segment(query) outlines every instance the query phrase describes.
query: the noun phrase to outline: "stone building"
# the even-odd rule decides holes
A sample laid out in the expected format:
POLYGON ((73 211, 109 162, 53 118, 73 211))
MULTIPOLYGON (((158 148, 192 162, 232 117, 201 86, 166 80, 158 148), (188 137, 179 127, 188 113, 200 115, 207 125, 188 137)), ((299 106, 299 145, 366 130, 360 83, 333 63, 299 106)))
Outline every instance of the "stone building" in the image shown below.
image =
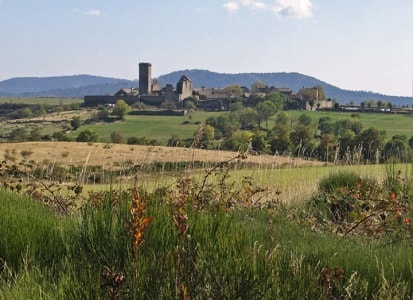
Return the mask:
POLYGON ((151 93, 152 89, 152 85, 151 70, 152 66, 151 63, 139 63, 139 94, 142 95, 147 95, 151 93))
POLYGON ((168 84, 164 87, 160 88, 157 80, 152 80, 152 63, 139 63, 139 85, 138 89, 134 88, 123 88, 113 95, 94 95, 92 96, 88 95, 84 97, 84 106, 94 106, 112 104, 116 103, 117 100, 123 100, 130 105, 139 101, 149 105, 159 106, 166 101, 175 102, 181 102, 186 98, 191 97, 193 92, 192 81, 187 76, 183 75, 177 83, 175 90, 172 84, 168 84))

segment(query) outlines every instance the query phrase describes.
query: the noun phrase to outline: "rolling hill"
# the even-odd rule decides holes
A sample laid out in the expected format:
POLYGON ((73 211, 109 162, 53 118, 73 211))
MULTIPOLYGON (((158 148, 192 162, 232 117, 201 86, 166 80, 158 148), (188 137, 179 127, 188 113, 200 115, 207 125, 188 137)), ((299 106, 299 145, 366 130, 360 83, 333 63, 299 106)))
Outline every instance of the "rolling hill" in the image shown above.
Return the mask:
MULTIPOLYGON (((411 106, 413 103, 413 97, 403 97, 379 94, 374 92, 345 90, 313 77, 297 73, 244 73, 236 74, 218 73, 199 69, 177 71, 157 77, 161 86, 168 83, 176 84, 182 75, 188 76, 192 81, 195 88, 225 87, 232 84, 238 84, 242 86, 250 87, 254 82, 259 81, 263 82, 271 86, 280 87, 287 87, 296 92, 303 87, 311 87, 317 85, 322 85, 328 98, 336 99, 342 104, 353 102, 356 104, 366 100, 382 100, 393 103, 398 106, 411 106)), ((44 96, 65 97, 82 97, 86 95, 100 95, 113 94, 121 88, 137 87, 138 82, 129 80, 88 75, 76 75, 72 76, 46 77, 25 77, 8 79, 0 82, 0 97, 40 97, 44 96)))

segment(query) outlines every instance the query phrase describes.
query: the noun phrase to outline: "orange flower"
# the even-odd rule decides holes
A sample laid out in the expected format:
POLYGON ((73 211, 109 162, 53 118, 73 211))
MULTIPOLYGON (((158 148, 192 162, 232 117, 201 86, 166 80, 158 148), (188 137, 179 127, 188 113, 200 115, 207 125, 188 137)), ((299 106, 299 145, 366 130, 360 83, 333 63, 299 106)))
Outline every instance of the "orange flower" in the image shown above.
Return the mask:
POLYGON ((393 192, 389 195, 390 200, 392 200, 396 199, 397 195, 393 192))
POLYGON ((405 217, 404 221, 406 225, 410 225, 410 219, 407 217, 405 217))

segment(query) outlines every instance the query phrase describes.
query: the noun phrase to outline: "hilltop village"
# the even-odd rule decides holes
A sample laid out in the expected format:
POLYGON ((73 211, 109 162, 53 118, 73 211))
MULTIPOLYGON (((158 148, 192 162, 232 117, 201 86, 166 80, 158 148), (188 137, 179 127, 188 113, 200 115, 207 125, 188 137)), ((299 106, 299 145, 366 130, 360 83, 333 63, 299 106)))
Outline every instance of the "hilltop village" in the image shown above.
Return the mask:
POLYGON ((288 98, 291 108, 302 110, 325 109, 332 109, 334 104, 331 99, 325 99, 324 93, 319 91, 318 87, 307 88, 303 87, 299 94, 294 94, 290 88, 269 86, 260 86, 250 90, 246 87, 231 88, 227 87, 205 88, 194 89, 191 79, 184 75, 179 80, 174 87, 170 82, 161 88, 157 79, 152 79, 152 63, 139 63, 139 86, 136 88, 122 88, 113 95, 89 95, 84 97, 84 105, 90 107, 115 104, 117 100, 123 100, 130 105, 140 102, 146 105, 157 107, 161 107, 164 103, 170 103, 177 108, 185 108, 190 100, 199 109, 215 111, 229 110, 230 105, 242 99, 244 104, 253 106, 259 99, 269 94, 278 92, 288 98), (309 98, 302 95, 311 95, 309 98))

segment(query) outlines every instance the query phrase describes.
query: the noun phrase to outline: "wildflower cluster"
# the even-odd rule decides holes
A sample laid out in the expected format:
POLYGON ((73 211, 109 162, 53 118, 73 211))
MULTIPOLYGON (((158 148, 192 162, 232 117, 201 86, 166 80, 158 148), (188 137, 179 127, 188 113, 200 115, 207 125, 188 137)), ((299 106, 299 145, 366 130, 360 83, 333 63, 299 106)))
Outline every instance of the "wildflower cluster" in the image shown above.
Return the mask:
POLYGON ((140 248, 144 241, 144 235, 153 219, 146 215, 146 205, 138 195, 136 195, 132 207, 130 211, 131 215, 130 228, 132 233, 133 239, 133 248, 135 257, 137 257, 140 248))

